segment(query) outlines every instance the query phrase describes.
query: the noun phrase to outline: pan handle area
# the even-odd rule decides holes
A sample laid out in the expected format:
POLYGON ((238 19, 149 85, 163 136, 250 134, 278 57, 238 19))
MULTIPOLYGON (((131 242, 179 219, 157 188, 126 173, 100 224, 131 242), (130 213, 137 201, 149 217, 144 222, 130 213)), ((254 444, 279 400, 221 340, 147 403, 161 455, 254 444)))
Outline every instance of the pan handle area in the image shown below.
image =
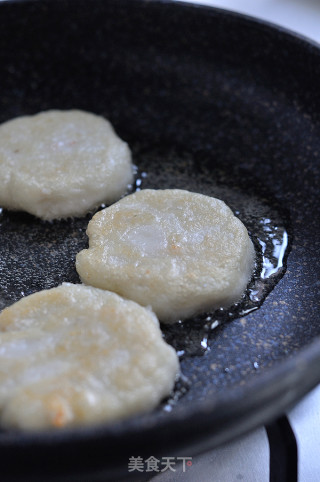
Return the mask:
POLYGON ((270 456, 269 462, 270 468, 270 482, 298 482, 298 455, 297 444, 295 436, 287 416, 283 415, 270 424, 266 426, 266 430, 269 442, 270 456))

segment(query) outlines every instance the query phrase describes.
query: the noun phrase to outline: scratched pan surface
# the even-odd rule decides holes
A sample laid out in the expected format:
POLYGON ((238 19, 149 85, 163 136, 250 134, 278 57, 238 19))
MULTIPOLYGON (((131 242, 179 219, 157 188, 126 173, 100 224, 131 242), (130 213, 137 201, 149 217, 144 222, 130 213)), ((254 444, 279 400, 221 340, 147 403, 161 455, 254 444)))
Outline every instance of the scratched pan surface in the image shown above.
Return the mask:
MULTIPOLYGON (((118 132, 132 147, 135 163, 138 167, 136 188, 178 187, 223 197, 246 223, 260 253, 260 271, 262 244, 258 242, 257 225, 266 223, 287 233, 288 241, 278 275, 271 277, 267 296, 255 304, 246 299, 243 306, 231 310, 232 316, 213 314, 164 330, 165 337, 179 350, 184 378, 177 387, 173 399, 167 400, 154 412, 111 425, 55 433, 27 434, 0 431, 0 465, 2 478, 19 477, 23 479, 112 480, 128 479, 128 456, 187 456, 218 445, 279 415, 320 381, 320 331, 318 286, 319 230, 320 87, 320 51, 318 47, 279 29, 236 15, 212 9, 150 1, 42 1, 5 2, 0 5, 0 120, 53 108, 81 108, 109 117, 118 132), (222 326, 210 330, 218 317, 222 326)), ((1 308, 34 291, 55 286, 64 281, 79 282, 74 266, 75 254, 87 244, 85 230, 92 213, 81 219, 44 223, 27 214, 2 212, 0 226, 0 300, 1 308)))

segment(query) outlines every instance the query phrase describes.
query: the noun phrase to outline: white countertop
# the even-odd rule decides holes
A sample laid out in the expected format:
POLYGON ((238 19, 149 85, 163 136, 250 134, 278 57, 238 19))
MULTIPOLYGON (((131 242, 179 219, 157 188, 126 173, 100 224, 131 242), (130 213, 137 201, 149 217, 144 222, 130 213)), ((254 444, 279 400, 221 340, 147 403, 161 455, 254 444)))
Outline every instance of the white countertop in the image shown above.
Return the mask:
POLYGON ((227 9, 263 19, 273 23, 284 27, 299 33, 319 43, 320 43, 320 0, 175 0, 212 6, 227 9))

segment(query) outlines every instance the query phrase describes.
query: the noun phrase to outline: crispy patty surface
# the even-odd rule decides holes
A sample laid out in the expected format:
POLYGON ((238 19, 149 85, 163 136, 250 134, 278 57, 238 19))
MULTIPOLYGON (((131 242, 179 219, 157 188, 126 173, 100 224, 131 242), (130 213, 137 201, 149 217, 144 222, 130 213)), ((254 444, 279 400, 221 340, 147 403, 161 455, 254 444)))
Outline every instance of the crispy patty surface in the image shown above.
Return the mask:
POLYGON ((39 292, 24 298, 0 313, 0 422, 2 427, 24 429, 49 429, 112 421, 153 409, 172 389, 179 371, 179 363, 175 350, 163 340, 156 316, 149 310, 107 291, 83 285, 64 283, 59 287, 39 292))
POLYGON ((113 291, 146 306, 150 305, 161 321, 170 323, 209 310, 221 307, 227 307, 239 300, 247 285, 253 270, 255 259, 255 251, 246 228, 223 201, 204 195, 182 190, 142 190, 123 198, 118 202, 94 215, 88 226, 89 247, 77 254, 76 267, 82 281, 86 284, 113 291))
POLYGON ((3 123, 0 127, 0 206, 9 209, 26 211, 45 220, 83 215, 100 204, 113 202, 119 199, 126 191, 133 178, 133 171, 130 151, 127 144, 118 137, 109 121, 97 115, 77 110, 63 111, 51 110, 31 116, 24 116, 3 123))

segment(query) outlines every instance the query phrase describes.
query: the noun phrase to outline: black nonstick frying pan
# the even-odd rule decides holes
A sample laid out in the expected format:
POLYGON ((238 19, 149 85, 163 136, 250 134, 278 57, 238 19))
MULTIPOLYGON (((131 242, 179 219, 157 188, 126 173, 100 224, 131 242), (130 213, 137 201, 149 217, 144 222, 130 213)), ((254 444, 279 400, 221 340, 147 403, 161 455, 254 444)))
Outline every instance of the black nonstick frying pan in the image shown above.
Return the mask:
MULTIPOLYGON (((183 377, 178 383, 173 396, 153 412, 113 424, 49 433, 0 432, 0 478, 83 480, 128 480, 128 456, 191 456, 202 450, 214 447, 279 416, 320 381, 319 253, 320 51, 318 46, 278 28, 238 15, 214 9, 157 1, 113 0, 4 1, 0 6, 0 121, 53 108, 88 110, 109 118, 119 134, 131 146, 137 171, 135 188, 182 188, 223 198, 246 225, 257 249, 257 268, 244 299, 230 310, 208 313, 169 328, 163 327, 164 336, 179 352, 183 377)), ((87 244, 85 230, 92 213, 84 218, 44 223, 27 214, 2 211, 0 223, 0 309, 34 291, 55 286, 64 281, 79 282, 74 266, 75 254, 87 244)))

